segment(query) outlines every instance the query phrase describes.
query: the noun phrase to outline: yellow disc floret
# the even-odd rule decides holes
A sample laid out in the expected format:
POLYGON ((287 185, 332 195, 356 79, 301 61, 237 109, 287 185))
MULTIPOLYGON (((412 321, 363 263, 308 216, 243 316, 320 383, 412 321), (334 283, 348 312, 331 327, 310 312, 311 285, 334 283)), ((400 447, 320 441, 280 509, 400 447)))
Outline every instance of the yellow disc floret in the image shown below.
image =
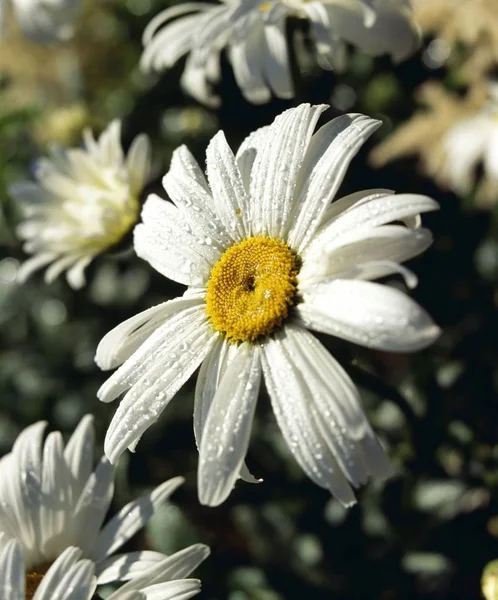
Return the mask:
POLYGON ((212 326, 218 331, 224 334, 227 340, 232 342, 255 341, 272 333, 288 316, 290 307, 294 304, 297 290, 297 276, 299 269, 299 259, 282 240, 265 237, 252 237, 236 244, 226 251, 212 269, 207 287, 206 308, 212 326))
POLYGON ((50 566, 50 564, 45 564, 40 566, 33 569, 33 570, 26 574, 25 586, 26 594, 26 600, 30 600, 34 597, 35 593, 43 578, 50 566))

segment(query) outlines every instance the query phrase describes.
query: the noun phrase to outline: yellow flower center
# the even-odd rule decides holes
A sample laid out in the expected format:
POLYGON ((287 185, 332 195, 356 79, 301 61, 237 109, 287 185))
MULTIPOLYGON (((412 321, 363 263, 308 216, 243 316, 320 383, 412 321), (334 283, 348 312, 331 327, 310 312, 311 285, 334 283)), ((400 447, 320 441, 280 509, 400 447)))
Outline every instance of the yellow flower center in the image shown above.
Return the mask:
POLYGON ((43 578, 46 573, 51 565, 49 564, 45 564, 34 568, 33 570, 26 574, 25 584, 26 596, 26 600, 30 600, 34 597, 35 593, 43 578))
POLYGON ((299 259, 284 242, 278 239, 263 237, 252 237, 236 244, 226 251, 212 269, 207 287, 206 310, 212 325, 216 330, 224 334, 227 340, 231 342, 255 341, 264 336, 270 335, 288 316, 290 307, 295 303, 297 288, 297 276, 299 269, 299 259))

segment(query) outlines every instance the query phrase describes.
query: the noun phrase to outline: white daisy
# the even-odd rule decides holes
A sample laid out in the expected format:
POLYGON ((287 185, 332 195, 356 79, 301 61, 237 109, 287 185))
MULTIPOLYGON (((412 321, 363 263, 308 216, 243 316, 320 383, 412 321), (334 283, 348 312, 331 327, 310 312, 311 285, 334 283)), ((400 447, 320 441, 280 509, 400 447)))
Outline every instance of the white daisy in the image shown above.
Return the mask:
POLYGON ((345 42, 351 43, 364 52, 374 55, 389 53, 396 60, 402 60, 414 51, 418 43, 418 36, 411 19, 411 9, 409 0, 253 0, 223 0, 222 3, 187 2, 167 9, 156 16, 144 31, 143 41, 145 48, 141 61, 141 68, 146 71, 160 71, 169 68, 181 57, 189 52, 182 80, 183 87, 195 98, 208 104, 216 105, 220 102, 211 87, 220 80, 220 52, 226 47, 238 85, 247 100, 255 104, 267 102, 273 94, 281 99, 294 96, 286 37, 286 23, 289 16, 306 20, 309 24, 312 43, 320 65, 326 69, 344 69, 345 42))
POLYGON ((21 545, 15 540, 10 540, 0 553, 0 597, 4 600, 55 600, 91 600, 96 586, 94 574, 94 564, 88 559, 81 560, 81 551, 76 548, 67 548, 46 572, 41 583, 26 576, 24 561, 21 545))
POLYGON ((358 391, 348 376, 307 327, 379 350, 409 352, 428 346, 439 334, 439 329, 415 302, 398 290, 368 280, 400 272, 413 284, 414 276, 398 263, 423 252, 431 243, 431 232, 419 227, 419 213, 438 209, 437 203, 428 197, 380 190, 361 191, 331 203, 352 158, 380 122, 359 114, 345 115, 331 121, 313 134, 318 118, 327 107, 303 104, 280 115, 273 124, 248 136, 234 157, 222 132, 215 135, 207 149, 207 179, 185 146, 176 150, 163 184, 173 204, 153 195, 148 197, 135 233, 135 251, 162 274, 189 287, 184 296, 156 306, 124 322, 105 336, 97 350, 96 361, 103 370, 123 364, 98 391, 99 398, 107 403, 126 392, 108 430, 104 449, 111 462, 136 442, 200 365, 195 397, 194 428, 200 451, 198 478, 200 502, 216 506, 228 496, 238 475, 251 479, 244 464, 260 382, 263 376, 278 423, 297 461, 312 480, 333 493, 345 506, 355 502, 351 485, 360 486, 369 476, 387 477, 392 469, 361 409, 358 391))
POLYGON ((36 164, 35 175, 36 183, 28 181, 18 182, 10 187, 10 194, 25 205, 27 219, 18 226, 18 235, 25 240, 24 251, 34 255, 21 266, 18 280, 23 281, 35 271, 50 264, 44 278, 49 283, 66 270, 67 280, 74 289, 85 284, 84 270, 96 256, 118 242, 137 220, 139 211, 139 195, 147 179, 150 169, 150 144, 146 135, 142 134, 135 138, 126 157, 123 152, 120 139, 121 126, 119 121, 113 121, 96 141, 89 129, 84 132, 85 148, 53 149, 50 159, 42 159, 36 164))
POLYGON ((476 184, 476 167, 481 163, 483 167, 483 179, 480 183, 481 187, 481 194, 489 198, 495 198, 498 193, 498 84, 489 86, 489 99, 486 105, 480 112, 457 123, 450 129, 442 141, 444 157, 444 169, 443 179, 453 190, 461 194, 468 194, 476 184))
MULTIPOLYGON (((70 547, 77 547, 84 557, 93 561, 98 584, 135 579, 147 576, 148 585, 171 579, 181 579, 190 573, 210 552, 206 546, 197 544, 169 557, 157 552, 145 551, 117 555, 113 553, 137 532, 184 480, 179 477, 169 480, 148 494, 128 504, 103 526, 104 519, 113 496, 114 469, 104 456, 93 471, 94 430, 92 417, 85 416, 64 448, 61 432, 51 432, 42 444, 46 423, 39 422, 25 429, 18 437, 11 452, 0 460, 0 538, 0 551, 12 540, 17 540, 22 548, 23 562, 27 580, 37 584, 42 580, 47 568, 70 547)), ((186 583, 187 588, 195 584, 186 583)))
MULTIPOLYGON (((10 0, 14 14, 25 35, 35 42, 42 43, 57 41, 66 41, 74 36, 74 24, 81 11, 82 5, 82 0, 10 0)), ((0 12, 4 11, 7 0, 1 0, 0 12)))

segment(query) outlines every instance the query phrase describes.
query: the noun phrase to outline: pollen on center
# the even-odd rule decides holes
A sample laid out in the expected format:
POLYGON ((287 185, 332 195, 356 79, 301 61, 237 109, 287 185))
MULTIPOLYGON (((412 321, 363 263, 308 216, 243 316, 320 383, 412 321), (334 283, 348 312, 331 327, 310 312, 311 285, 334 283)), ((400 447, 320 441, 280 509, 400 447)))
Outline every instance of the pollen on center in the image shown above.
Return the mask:
POLYGON ((224 334, 227 340, 231 342, 255 341, 270 334, 283 323, 288 316, 290 307, 294 304, 297 290, 297 276, 299 269, 299 259, 282 240, 266 237, 251 237, 230 247, 213 267, 207 286, 206 309, 212 325, 216 330, 224 334))

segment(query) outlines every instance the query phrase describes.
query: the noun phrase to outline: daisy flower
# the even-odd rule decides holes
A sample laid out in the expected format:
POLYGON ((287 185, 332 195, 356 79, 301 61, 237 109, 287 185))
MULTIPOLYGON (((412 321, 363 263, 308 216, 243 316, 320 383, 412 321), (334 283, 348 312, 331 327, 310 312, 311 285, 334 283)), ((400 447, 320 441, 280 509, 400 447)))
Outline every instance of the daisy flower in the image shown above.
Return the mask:
POLYGON ((429 231, 420 227, 419 213, 438 209, 436 202, 428 197, 381 190, 358 192, 331 203, 352 158, 380 122, 359 114, 343 115, 313 132, 320 115, 327 107, 303 104, 278 116, 272 125, 250 134, 234 157, 222 131, 216 134, 206 150, 207 179, 185 146, 176 150, 163 184, 173 204, 151 194, 146 202, 134 238, 136 252, 162 274, 189 287, 184 296, 155 306, 129 319, 107 334, 98 346, 96 360, 103 370, 122 365, 97 392, 106 403, 126 392, 109 427, 105 442, 105 453, 113 463, 128 446, 133 449, 142 434, 157 418, 180 388, 200 365, 195 395, 194 427, 200 453, 198 476, 199 499, 203 504, 218 505, 228 496, 239 474, 251 480, 244 461, 261 380, 265 381, 277 422, 294 456, 308 476, 348 506, 355 502, 351 485, 357 487, 371 476, 382 478, 392 473, 390 465, 361 408, 358 391, 348 375, 308 329, 313 329, 379 350, 407 352, 427 347, 439 334, 439 329, 416 303, 399 290, 369 281, 401 271, 412 285, 415 276, 398 264, 426 249, 432 241, 429 231))
POLYGON ((372 55, 391 54, 395 60, 402 60, 416 49, 418 42, 417 32, 411 20, 410 0, 325 0, 310 2, 303 0, 225 0, 220 3, 188 2, 169 8, 157 15, 146 28, 143 35, 144 51, 140 65, 145 72, 169 69, 184 54, 189 54, 182 79, 184 89, 198 100, 207 104, 216 105, 220 103, 211 86, 220 80, 220 53, 225 47, 233 68, 235 77, 242 93, 248 101, 257 104, 267 102, 273 94, 280 98, 291 98, 294 94, 286 35, 286 21, 291 17, 305 20, 309 25, 311 40, 319 64, 325 69, 344 69, 345 42, 351 43, 360 50, 372 55))
POLYGON ((96 141, 89 129, 84 132, 85 148, 53 149, 51 157, 39 160, 35 167, 35 182, 26 181, 18 182, 10 187, 10 194, 24 205, 27 217, 18 227, 18 236, 25 240, 24 251, 34 255, 21 266, 18 279, 23 282, 35 271, 50 264, 44 277, 48 284, 65 271, 69 284, 75 289, 85 284, 84 270, 96 256, 120 241, 137 220, 139 211, 139 195, 147 179, 150 169, 150 144, 146 134, 139 135, 133 142, 125 158, 120 142, 121 126, 119 121, 113 121, 96 141))
MULTIPOLYGON (((43 43, 58 41, 59 42, 66 41, 74 36, 74 23, 81 11, 82 5, 81 0, 10 0, 14 14, 24 34, 34 42, 43 43)), ((2 0, 0 7, 0 25, 3 13, 6 9, 7 0, 2 0)))
MULTIPOLYGON (((181 579, 190 573, 209 554, 209 549, 199 543, 169 557, 157 552, 141 551, 118 555, 113 554, 138 531, 184 480, 179 477, 167 481, 148 494, 128 504, 103 526, 104 520, 113 496, 114 469, 104 456, 93 471, 94 430, 92 417, 85 416, 64 448, 61 432, 51 432, 43 444, 43 436, 46 423, 39 422, 25 429, 18 437, 11 452, 0 460, 0 542, 0 550, 5 550, 11 540, 17 540, 22 549, 23 565, 27 580, 35 587, 44 582, 48 567, 55 568, 57 561, 69 547, 77 547, 80 555, 90 560, 99 584, 144 578, 154 584, 158 578, 181 579)), ((194 584, 186 583, 187 588, 194 584)))

